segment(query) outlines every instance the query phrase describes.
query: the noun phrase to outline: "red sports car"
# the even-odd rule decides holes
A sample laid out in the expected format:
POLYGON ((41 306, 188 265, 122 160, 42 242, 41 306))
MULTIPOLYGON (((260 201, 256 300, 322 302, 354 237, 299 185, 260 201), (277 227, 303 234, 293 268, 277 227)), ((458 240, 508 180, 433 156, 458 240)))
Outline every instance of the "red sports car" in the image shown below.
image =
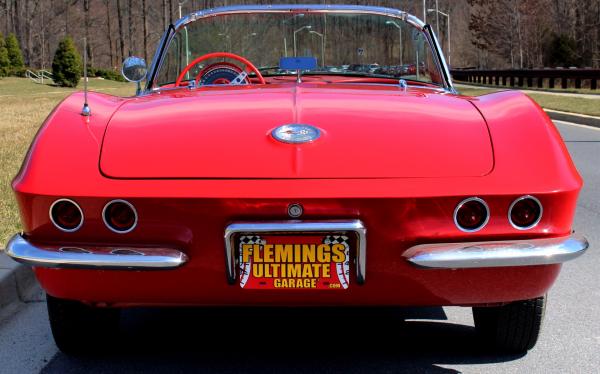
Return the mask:
POLYGON ((571 231, 581 180, 555 127, 539 106, 522 93, 511 91, 470 98, 457 93, 432 28, 413 16, 395 9, 362 6, 296 5, 228 7, 199 11, 182 18, 167 29, 148 70, 142 58, 128 58, 122 72, 130 81, 146 81, 135 97, 125 98, 96 93, 71 95, 56 108, 41 127, 13 184, 25 229, 8 243, 6 252, 16 260, 32 265, 47 297, 50 322, 56 343, 64 352, 78 352, 104 340, 117 328, 120 308, 140 306, 472 306, 476 330, 497 349, 522 352, 534 347, 540 328, 547 294, 564 262, 584 253, 589 244, 571 231), (400 76, 386 75, 385 69, 352 71, 350 65, 421 66, 400 76))

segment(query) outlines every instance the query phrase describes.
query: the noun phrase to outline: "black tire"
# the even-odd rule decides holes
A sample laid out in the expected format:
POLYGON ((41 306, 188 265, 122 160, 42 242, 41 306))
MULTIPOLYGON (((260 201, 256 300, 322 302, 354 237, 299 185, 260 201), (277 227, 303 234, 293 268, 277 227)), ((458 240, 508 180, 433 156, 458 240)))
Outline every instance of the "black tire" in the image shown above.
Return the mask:
POLYGON ((534 347, 538 339, 540 333, 545 310, 546 300, 546 296, 533 299, 513 302, 502 306, 494 307, 473 307, 473 315, 476 332, 486 345, 490 346, 499 351, 509 353, 524 353, 534 347))
POLYGON ((120 310, 115 308, 100 308, 92 307, 77 301, 61 299, 46 294, 48 312, 51 329, 56 344, 61 351, 67 354, 91 354, 103 352, 117 343, 112 339, 118 331, 120 315, 120 310))

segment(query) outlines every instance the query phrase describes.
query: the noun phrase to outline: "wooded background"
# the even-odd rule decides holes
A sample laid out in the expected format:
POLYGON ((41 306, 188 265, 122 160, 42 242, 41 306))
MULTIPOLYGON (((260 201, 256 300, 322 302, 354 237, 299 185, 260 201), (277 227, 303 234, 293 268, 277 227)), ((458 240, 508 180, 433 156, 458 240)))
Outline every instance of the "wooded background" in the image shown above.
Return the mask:
MULTIPOLYGON (((487 69, 496 68, 512 68, 516 69, 550 67, 600 67, 600 0, 438 0, 439 10, 450 14, 452 53, 452 68, 471 67, 487 69)), ((68 35, 72 36, 81 52, 84 36, 88 41, 88 53, 91 66, 118 69, 124 56, 137 55, 151 60, 161 35, 169 23, 179 18, 178 8, 181 1, 175 0, 0 0, 0 31, 5 35, 15 33, 22 48, 25 64, 33 68, 49 68, 58 42, 68 35)), ((186 0, 182 6, 184 15, 193 11, 217 6, 241 4, 313 3, 339 3, 387 6, 403 9, 423 19, 423 0, 283 0, 186 0)), ((440 16, 438 25, 435 13, 428 13, 427 22, 440 31, 439 38, 446 53, 448 48, 446 17, 440 16)), ((426 0, 426 7, 435 8, 435 0, 426 0)))

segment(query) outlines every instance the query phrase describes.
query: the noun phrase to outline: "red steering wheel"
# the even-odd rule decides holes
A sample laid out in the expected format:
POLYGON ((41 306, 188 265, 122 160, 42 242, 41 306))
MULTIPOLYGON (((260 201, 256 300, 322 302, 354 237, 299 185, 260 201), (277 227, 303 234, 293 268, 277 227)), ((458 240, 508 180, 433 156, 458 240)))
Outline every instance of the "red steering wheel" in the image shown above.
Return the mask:
MULTIPOLYGON (((263 77, 258 69, 248 60, 238 55, 232 53, 224 52, 215 52, 213 53, 206 54, 197 58, 190 63, 182 70, 177 79, 175 83, 175 87, 180 86, 183 79, 186 74, 193 67, 197 64, 205 60, 216 58, 230 58, 239 62, 245 65, 247 72, 254 72, 261 85, 266 83, 263 77)), ((198 76, 197 81, 201 78, 198 76)))

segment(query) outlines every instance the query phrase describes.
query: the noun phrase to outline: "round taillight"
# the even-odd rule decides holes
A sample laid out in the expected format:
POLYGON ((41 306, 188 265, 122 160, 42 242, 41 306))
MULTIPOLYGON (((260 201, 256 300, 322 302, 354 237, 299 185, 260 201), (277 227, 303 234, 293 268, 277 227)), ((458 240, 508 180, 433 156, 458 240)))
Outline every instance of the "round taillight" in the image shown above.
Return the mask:
POLYGON ((117 233, 127 233, 133 230, 137 224, 137 213, 132 204, 124 200, 113 200, 106 204, 102 214, 104 222, 109 229, 117 233))
POLYGON ((483 228, 487 223, 489 219, 489 209, 484 200, 476 197, 472 197, 464 200, 459 203, 455 209, 454 214, 454 220, 456 225, 461 231, 468 232, 474 232, 483 228))
POLYGON ((514 201, 509 208, 509 220, 512 226, 520 230, 524 230, 532 228, 538 224, 541 219, 543 210, 542 206, 539 200, 532 196, 522 196, 514 201))
POLYGON ((78 230, 83 225, 83 213, 81 209, 74 201, 67 199, 58 199, 50 206, 50 219, 52 222, 59 230, 67 232, 73 232, 78 230))

